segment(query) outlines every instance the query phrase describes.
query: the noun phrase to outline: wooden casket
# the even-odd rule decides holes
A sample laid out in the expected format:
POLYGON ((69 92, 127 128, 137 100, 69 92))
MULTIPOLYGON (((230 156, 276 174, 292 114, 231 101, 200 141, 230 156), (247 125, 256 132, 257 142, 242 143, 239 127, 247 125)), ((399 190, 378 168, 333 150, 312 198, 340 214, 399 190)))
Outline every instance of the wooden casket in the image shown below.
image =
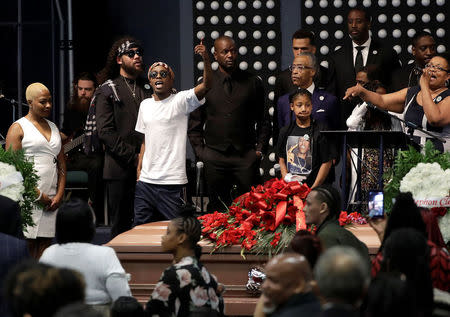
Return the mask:
MULTIPOLYGON (((132 293, 140 302, 145 303, 149 298, 164 269, 172 263, 172 255, 163 252, 161 248, 161 236, 165 233, 168 222, 162 221, 138 226, 116 237, 105 245, 114 248, 126 272, 131 275, 130 285, 132 293)), ((261 267, 267 260, 267 256, 246 254, 244 259, 241 255, 241 246, 234 246, 228 247, 221 251, 210 254, 213 248, 212 244, 207 241, 201 241, 203 252, 201 261, 217 279, 227 287, 224 295, 225 305, 225 311, 228 316, 252 316, 258 297, 246 291, 246 284, 248 280, 248 273, 251 268, 257 266, 261 267)), ((370 254, 374 255, 378 250, 380 243, 376 234, 369 225, 360 225, 349 228, 355 235, 368 246, 370 254)))

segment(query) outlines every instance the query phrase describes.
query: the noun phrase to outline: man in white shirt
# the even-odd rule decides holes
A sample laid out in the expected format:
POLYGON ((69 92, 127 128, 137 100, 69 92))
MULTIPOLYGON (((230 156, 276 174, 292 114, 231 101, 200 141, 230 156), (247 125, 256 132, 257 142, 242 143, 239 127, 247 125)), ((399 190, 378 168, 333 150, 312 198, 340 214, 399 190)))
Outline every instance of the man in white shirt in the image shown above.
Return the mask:
POLYGON ((136 185, 134 209, 135 213, 134 226, 162 219, 171 219, 177 217, 184 204, 182 197, 184 186, 187 182, 186 169, 186 157, 187 127, 189 114, 204 103, 205 94, 209 90, 211 82, 211 65, 206 47, 201 43, 194 48, 195 53, 201 55, 204 62, 203 81, 194 88, 173 94, 174 73, 166 63, 156 62, 149 69, 148 77, 154 92, 151 98, 146 99, 141 103, 135 130, 145 135, 141 148, 137 170, 138 180, 136 185))

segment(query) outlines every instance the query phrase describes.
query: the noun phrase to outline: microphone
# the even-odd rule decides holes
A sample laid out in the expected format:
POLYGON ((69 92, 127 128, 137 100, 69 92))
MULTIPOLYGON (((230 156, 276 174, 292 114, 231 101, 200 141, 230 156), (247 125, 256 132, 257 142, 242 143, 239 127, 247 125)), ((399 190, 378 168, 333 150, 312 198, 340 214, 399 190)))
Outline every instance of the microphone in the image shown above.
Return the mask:
POLYGON ((412 71, 416 76, 422 75, 423 71, 423 69, 418 66, 414 66, 414 69, 413 67, 412 71))
POLYGON ((205 164, 201 161, 198 161, 196 164, 196 191, 197 197, 202 196, 203 194, 203 190, 202 186, 201 177, 204 165, 205 164))

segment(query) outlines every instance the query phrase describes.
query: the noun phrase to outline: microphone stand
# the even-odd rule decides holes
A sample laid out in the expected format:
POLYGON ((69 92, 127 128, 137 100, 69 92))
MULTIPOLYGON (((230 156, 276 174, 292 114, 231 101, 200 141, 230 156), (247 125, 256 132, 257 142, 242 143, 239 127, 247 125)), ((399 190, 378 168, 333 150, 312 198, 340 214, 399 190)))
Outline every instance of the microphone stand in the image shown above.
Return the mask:
POLYGON ((386 110, 381 109, 369 102, 366 102, 369 108, 376 109, 376 110, 386 114, 390 117, 402 123, 407 127, 408 127, 407 134, 410 140, 413 141, 413 136, 414 130, 417 130, 429 136, 433 139, 435 139, 443 143, 446 143, 446 140, 444 138, 440 137, 429 131, 425 130, 414 123, 402 119, 397 117, 398 116, 393 115, 386 110))
MULTIPOLYGON (((16 118, 16 106, 19 106, 19 102, 14 99, 10 99, 6 97, 2 94, 0 92, 0 99, 4 99, 6 101, 12 106, 13 110, 12 119, 12 123, 15 122, 16 118)), ((25 103, 21 103, 22 107, 29 107, 29 105, 25 103)))

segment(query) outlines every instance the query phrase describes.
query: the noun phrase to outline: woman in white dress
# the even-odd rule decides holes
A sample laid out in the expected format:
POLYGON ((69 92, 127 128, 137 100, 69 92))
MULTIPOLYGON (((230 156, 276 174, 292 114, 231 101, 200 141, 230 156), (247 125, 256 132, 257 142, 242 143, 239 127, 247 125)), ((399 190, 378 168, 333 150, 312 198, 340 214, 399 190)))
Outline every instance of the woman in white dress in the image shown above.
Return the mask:
POLYGON ((29 111, 27 115, 14 122, 9 129, 6 140, 6 148, 16 150, 23 149, 26 156, 34 161, 34 168, 39 178, 37 191, 38 201, 42 207, 35 207, 32 217, 35 227, 28 226, 24 234, 28 242, 31 256, 39 258, 45 248, 50 245, 55 233, 56 212, 62 200, 64 192, 66 167, 61 145, 59 130, 54 123, 46 119, 50 114, 52 107, 52 99, 48 88, 40 83, 33 83, 26 88, 26 98, 29 105, 29 111))

